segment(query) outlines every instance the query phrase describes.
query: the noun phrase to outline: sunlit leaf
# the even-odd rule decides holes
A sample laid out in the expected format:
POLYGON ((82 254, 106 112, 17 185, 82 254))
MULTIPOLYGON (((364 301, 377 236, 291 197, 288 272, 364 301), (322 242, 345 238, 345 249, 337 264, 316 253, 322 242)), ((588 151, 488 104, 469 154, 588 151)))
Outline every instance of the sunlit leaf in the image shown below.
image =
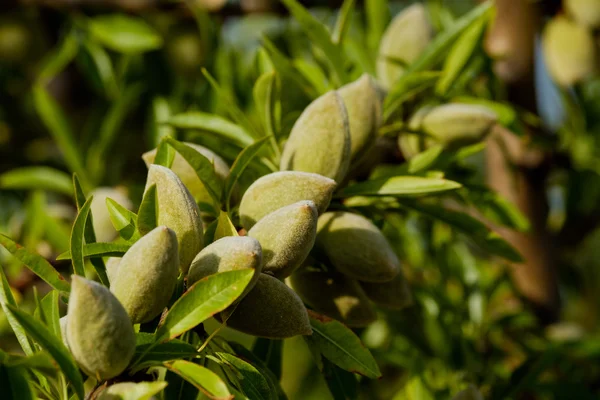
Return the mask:
POLYGON ((351 185, 340 191, 337 195, 339 197, 362 196, 384 196, 411 197, 447 191, 451 190, 455 190, 461 187, 460 183, 444 179, 413 176, 396 176, 376 179, 351 185))
POLYGON ((232 398, 229 390, 227 386, 219 376, 207 368, 191 362, 182 360, 181 360, 163 364, 166 368, 180 376, 192 384, 198 389, 210 396, 219 398, 228 399, 232 398))
POLYGON ((71 181, 71 177, 67 173, 48 167, 21 167, 6 172, 0 175, 0 188, 11 190, 30 190, 37 189, 53 191, 71 196, 73 192, 71 181))
MULTIPOLYGON (((83 248, 83 257, 120 257, 130 248, 130 244, 115 243, 111 243, 95 242, 97 243, 85 244, 83 248)), ((71 256, 70 251, 67 251, 57 256, 57 260, 70 260, 71 256)))
POLYGON ((89 19, 87 26, 92 37, 105 47, 115 51, 127 54, 131 54, 140 53, 157 49, 161 47, 163 42, 161 37, 156 30, 149 25, 143 19, 122 14, 105 15, 107 14, 94 17, 89 19))

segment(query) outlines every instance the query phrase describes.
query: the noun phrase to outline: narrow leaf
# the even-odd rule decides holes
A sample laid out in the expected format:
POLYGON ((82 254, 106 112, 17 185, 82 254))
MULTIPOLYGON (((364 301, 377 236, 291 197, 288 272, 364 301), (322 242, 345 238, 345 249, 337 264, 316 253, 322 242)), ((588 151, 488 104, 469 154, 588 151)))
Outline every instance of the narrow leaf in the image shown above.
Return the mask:
POLYGON ((3 268, 0 265, 0 304, 7 318, 7 320, 15 335, 23 351, 27 355, 32 355, 34 352, 30 342, 25 331, 19 322, 8 312, 7 305, 17 307, 17 304, 14 298, 3 268))
POLYGON ((338 45, 342 43, 345 36, 349 27, 350 20, 352 13, 354 9, 355 0, 345 0, 340 9, 334 30, 332 34, 332 40, 334 44, 338 45))
POLYGON ((462 186, 456 182, 444 179, 413 176, 395 176, 370 180, 365 182, 358 183, 348 186, 337 194, 338 197, 363 196, 382 196, 411 197, 441 192, 458 189, 462 186))
POLYGON ((70 176, 62 171, 47 167, 24 167, 11 170, 0 175, 0 188, 10 190, 31 190, 35 189, 48 190, 71 196, 73 192, 70 176))
POLYGON ((218 312, 222 311, 234 302, 242 293, 254 274, 253 270, 240 270, 220 273, 209 276, 197 282, 184 293, 171 308, 156 333, 157 341, 162 341, 174 338, 198 325, 218 312))
POLYGON ((70 250, 74 274, 82 276, 85 276, 85 265, 83 252, 84 242, 84 234, 86 223, 90 209, 93 196, 90 196, 81 208, 75 220, 72 231, 70 241, 70 250))
POLYGON ((106 204, 111 222, 122 238, 126 240, 131 240, 137 230, 137 215, 131 211, 119 204, 114 199, 106 198, 106 204))
POLYGON ((51 290, 47 295, 43 297, 41 301, 42 311, 43 316, 47 326, 54 336, 61 337, 60 323, 59 321, 60 317, 59 306, 59 292, 55 290, 51 290))
POLYGON ((162 46, 162 38, 153 28, 140 18, 119 14, 107 15, 105 14, 89 19, 87 26, 92 37, 104 46, 115 51, 127 54, 135 54, 157 49, 162 46))
POLYGON ((233 397, 230 393, 228 387, 219 376, 207 368, 191 362, 182 360, 172 362, 163 364, 166 368, 180 376, 200 390, 205 394, 212 398, 227 399, 232 399, 233 397))
POLYGON ((238 125, 224 118, 219 116, 198 111, 192 111, 174 115, 168 120, 168 124, 173 127, 180 129, 194 129, 212 133, 241 146, 246 146, 252 143, 253 139, 251 135, 238 125))
POLYGON ((237 231, 235 227, 231 221, 226 211, 221 210, 218 218, 213 240, 214 241, 227 236, 239 236, 237 231))
POLYGON ((243 392, 250 398, 260 400, 270 400, 275 393, 271 393, 270 386, 267 380, 254 366, 243 360, 231 354, 220 352, 216 355, 223 360, 242 376, 238 379, 243 392))
POLYGON ((70 63, 75 59, 79 49, 79 40, 74 31, 70 31, 64 38, 57 49, 54 49, 50 51, 43 62, 36 82, 39 86, 43 86, 49 82, 52 78, 58 74, 70 63))
POLYGON ((15 257, 33 272, 52 287, 60 291, 66 292, 70 292, 70 285, 44 258, 36 254, 30 252, 16 243, 5 235, 0 234, 0 245, 10 252, 15 257))
POLYGON ((157 227, 158 213, 158 199, 156 189, 156 184, 152 184, 145 192, 138 211, 137 226, 141 235, 144 235, 157 227))
MULTIPOLYGON (((112 243, 96 242, 97 243, 85 244, 83 248, 83 257, 120 257, 129 249, 131 245, 129 244, 112 243)), ((57 258, 57 260, 71 260, 71 255, 70 250, 61 254, 57 258)))
POLYGON ((29 378, 25 369, 18 367, 10 367, 0 364, 0 386, 2 389, 2 400, 32 400, 35 398, 29 383, 29 378))
POLYGON ((56 337, 42 324, 26 313, 11 305, 7 305, 9 313, 13 315, 19 322, 31 337, 45 349, 52 356, 74 388, 77 395, 80 400, 84 400, 84 390, 82 377, 77 366, 63 343, 56 337))

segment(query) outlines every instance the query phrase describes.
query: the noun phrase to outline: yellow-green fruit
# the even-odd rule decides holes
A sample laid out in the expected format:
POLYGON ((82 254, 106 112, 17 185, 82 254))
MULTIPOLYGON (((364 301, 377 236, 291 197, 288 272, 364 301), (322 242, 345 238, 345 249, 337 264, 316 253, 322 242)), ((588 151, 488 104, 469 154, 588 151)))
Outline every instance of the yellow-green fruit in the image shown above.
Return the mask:
POLYGON ((73 275, 68 307, 67 335, 70 351, 78 364, 85 373, 99 380, 109 379, 122 373, 130 362, 135 350, 136 341, 132 323, 126 311, 116 298, 107 288, 102 285, 79 276, 73 275))
POLYGON ((158 200, 158 208, 157 225, 164 225, 173 230, 177 237, 180 268, 183 273, 187 273, 190 264, 193 259, 203 247, 203 236, 202 223, 198 206, 185 186, 175 173, 166 167, 152 164, 149 168, 146 190, 155 183, 158 200))
POLYGON ((550 74, 557 84, 564 86, 570 86, 585 79, 593 73, 596 67, 596 49, 593 36, 591 32, 587 27, 580 25, 564 16, 556 16, 546 26, 543 31, 542 40, 543 51, 546 65, 550 74))
POLYGON ((467 389, 465 389, 454 396, 452 400, 483 400, 483 396, 475 386, 471 384, 467 389))
MULTIPOLYGON (((179 153, 176 153, 171 168, 174 173, 178 176, 197 202, 212 205, 213 201, 207 190, 202 182, 198 177, 193 168, 179 153)), ((184 142, 184 144, 193 148, 208 159, 213 162, 216 175, 223 183, 229 173, 229 166, 222 158, 212 151, 202 146, 192 143, 184 142)), ((148 168, 152 164, 155 158, 157 150, 155 149, 143 154, 142 157, 148 168)))
POLYGON ((142 323, 150 321, 161 313, 171 297, 176 284, 179 271, 179 261, 176 236, 174 232, 165 226, 159 226, 138 240, 125 254, 120 262, 116 279, 111 284, 111 290, 121 303, 134 323, 142 323))
POLYGON ((369 282, 386 282, 392 280, 400 271, 400 262, 381 231, 368 219, 360 215, 347 212, 328 212, 319 217, 317 238, 315 247, 324 253, 337 270, 354 279, 369 282))
POLYGON ((262 248, 263 258, 263 265, 262 270, 282 279, 290 275, 307 257, 315 242, 318 214, 315 204, 311 201, 301 201, 281 208, 267 215, 261 219, 248 231, 248 235, 258 240, 262 248))
POLYGON ((255 223, 268 214, 285 206, 304 200, 313 201, 319 213, 324 213, 329 204, 336 185, 335 181, 319 174, 295 171, 280 171, 263 176, 254 182, 243 195, 239 208, 239 212, 241 224, 247 230, 253 227, 255 223))
POLYGON ((22 61, 26 58, 31 46, 31 40, 32 38, 28 29, 24 24, 11 21, 5 21, 0 23, 0 63, 4 62, 15 63, 22 61))
POLYGON ((361 282, 360 284, 366 295, 369 299, 378 305, 392 309, 401 309, 408 306, 412 303, 412 293, 401 271, 395 278, 388 282, 375 283, 369 282, 361 282))
POLYGON ((105 264, 106 268, 106 272, 110 283, 112 284, 115 280, 117 276, 118 272, 118 270, 121 259, 120 257, 109 257, 105 264))
POLYGON ((371 77, 367 74, 363 74, 359 79, 340 88, 338 91, 345 104, 349 120, 351 141, 351 159, 357 159, 374 144, 378 130, 382 122, 382 105, 375 85, 371 77))
POLYGON ((439 106, 433 108, 422 117, 420 129, 430 136, 433 139, 441 143, 448 144, 467 144, 476 142, 484 138, 491 130, 497 120, 497 115, 492 111, 486 107, 478 105, 453 103, 439 106))
POLYGON ((288 140, 284 147, 280 164, 280 170, 289 170, 311 172, 328 177, 339 183, 344 177, 349 167, 351 142, 348 115, 342 99, 336 91, 330 91, 313 101, 303 112, 293 126, 288 140))
POLYGON ((316 268, 308 267, 303 267, 292 274, 288 279, 289 284, 305 303, 316 311, 326 315, 352 327, 364 327, 376 320, 376 315, 366 296, 357 281, 346 277, 341 273, 334 271, 327 272, 316 268))
POLYGON ((129 210, 133 210, 133 205, 127 195, 126 191, 122 188, 102 187, 97 187, 90 194, 94 196, 91 204, 91 211, 93 219, 93 226, 97 242, 109 242, 115 239, 119 235, 111 222, 110 217, 106 204, 106 199, 110 198, 129 210))
MULTIPOLYGON (((226 322, 227 326, 248 334, 260 337, 276 339, 282 339, 300 335, 310 335, 312 331, 307 311, 302 301, 295 292, 278 279, 266 274, 260 274, 258 281, 252 290, 236 305, 235 309, 226 322)), ((218 317, 221 321, 232 310, 229 310, 218 317)))
POLYGON ((591 28, 600 28, 600 1, 596 0, 564 0, 564 5, 568 13, 573 16, 576 21, 591 28))
POLYGON ((247 236, 239 236, 241 237, 228 236, 218 240, 203 249, 195 258, 192 262, 188 275, 187 282, 188 287, 192 285, 199 280, 211 275, 222 272, 244 269, 253 269, 255 272, 252 279, 246 288, 242 296, 252 289, 258 279, 262 265, 262 249, 257 239, 247 236))
POLYGON ((435 145, 436 141, 429 137, 422 135, 411 133, 399 133, 397 144, 403 155, 406 159, 410 159, 434 145, 435 145))
POLYGON ((62 340, 63 344, 68 348, 67 335, 67 316, 65 315, 59 319, 59 324, 61 332, 62 340))
POLYGON ((427 14, 424 4, 417 3, 404 10, 395 17, 385 31, 380 43, 379 53, 377 61, 377 70, 378 78, 381 84, 385 89, 389 89, 394 83, 403 73, 405 69, 400 63, 409 64, 416 60, 423 52, 430 42, 433 34, 433 30, 427 16, 427 14))

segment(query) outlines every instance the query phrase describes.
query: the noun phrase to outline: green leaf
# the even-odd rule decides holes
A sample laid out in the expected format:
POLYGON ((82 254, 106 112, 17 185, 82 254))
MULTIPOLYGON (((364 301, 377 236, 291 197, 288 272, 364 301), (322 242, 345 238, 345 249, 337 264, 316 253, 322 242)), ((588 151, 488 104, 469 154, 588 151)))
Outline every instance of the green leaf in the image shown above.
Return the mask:
POLYGON ((179 129, 195 129, 208 132, 215 134, 229 141, 237 144, 241 146, 247 146, 253 142, 252 136, 238 125, 224 118, 219 116, 198 111, 190 111, 172 116, 168 121, 169 125, 179 129))
POLYGON ((411 199, 399 199, 402 206, 418 212, 434 220, 442 221, 458 231, 467 235, 477 244, 485 250, 514 262, 522 262, 523 260, 519 252, 508 243, 497 235, 489 230, 483 223, 463 212, 455 211, 433 204, 428 204, 411 199))
POLYGON ((25 369, 18 367, 10 367, 0 364, 0 386, 2 389, 2 400, 32 400, 38 397, 33 396, 32 390, 29 384, 29 378, 25 369))
POLYGON ((93 196, 90 196, 81 208, 74 222, 70 242, 70 250, 74 274, 82 276, 85 276, 85 265, 83 252, 84 242, 84 235, 86 223, 90 209, 93 196))
POLYGON ((154 147, 158 146, 162 139, 168 136, 176 138, 175 131, 173 127, 167 124, 172 115, 169 103, 164 97, 155 97, 152 102, 152 124, 150 132, 151 145, 154 147))
POLYGON ((461 187, 459 183, 445 179, 414 176, 395 176, 376 179, 351 185, 340 191, 336 196, 339 197, 362 196, 382 196, 411 197, 453 190, 457 189, 461 187))
POLYGON ((406 73, 398 79, 390 90, 384 101, 384 120, 388 120, 393 113, 397 111, 405 102, 411 99, 418 94, 431 87, 433 87, 440 77, 440 73, 436 71, 424 71, 422 72, 406 73))
POLYGON ((92 37, 104 46, 112 50, 126 54, 132 54, 155 50, 161 47, 163 42, 161 37, 157 31, 140 18, 120 14, 106 15, 107 14, 88 19, 87 26, 92 37))
POLYGON ((132 239, 137 230, 137 215, 124 207, 111 198, 106 198, 106 204, 111 222, 122 238, 126 240, 132 239))
MULTIPOLYGON (((131 244, 113 243, 96 242, 96 243, 85 244, 83 248, 83 257, 120 257, 124 255, 127 250, 131 247, 131 244)), ((71 260, 71 255, 70 250, 66 252, 62 253, 57 257, 57 261, 60 260, 71 260)))
POLYGON ((197 176, 204 185, 210 195, 217 204, 220 202, 221 186, 221 182, 216 174, 213 162, 193 148, 170 137, 164 139, 168 145, 172 146, 190 165, 194 170, 197 176))
POLYGON ((231 305, 242 293, 250 281, 254 272, 250 270, 238 270, 219 273, 200 280, 188 289, 173 305, 167 314, 163 322, 158 328, 156 335, 159 342, 174 338, 198 325, 207 319, 231 305))
POLYGON ((70 285, 44 258, 36 254, 30 252, 16 243, 5 235, 0 234, 0 245, 10 252, 15 257, 33 272, 52 287, 60 291, 66 292, 70 292, 70 285))
POLYGON ((427 384, 423 382, 423 379, 419 376, 415 376, 410 379, 394 397, 395 400, 410 400, 415 399, 430 400, 434 400, 437 398, 427 384))
POLYGON ((512 105, 486 99, 467 96, 460 96, 452 99, 454 102, 480 105, 484 106, 496 113, 499 123, 505 126, 509 127, 515 124, 518 119, 517 111, 514 109, 512 105))
POLYGON ((75 59, 79 49, 79 40, 74 31, 71 31, 67 33, 57 49, 51 50, 45 58, 43 62, 36 80, 36 84, 40 86, 40 87, 46 85, 53 77, 57 75, 70 63, 75 59))
POLYGON ((323 369, 322 373, 324 377, 329 390, 332 395, 334 400, 353 400, 358 398, 358 383, 354 374, 342 369, 325 359, 323 361, 323 369))
POLYGON ((274 120, 275 97, 275 93, 277 81, 277 76, 275 71, 271 71, 263 74, 258 78, 253 87, 253 94, 254 102, 264 127, 265 136, 271 136, 275 137, 275 128, 277 124, 274 120))
POLYGON ((200 390, 205 394, 212 397, 221 398, 230 398, 231 395, 225 382, 216 374, 207 368, 191 362, 182 360, 181 360, 163 364, 166 368, 180 376, 200 390))
POLYGON ((14 298, 3 268, 0 265, 0 304, 6 316, 7 320, 15 335, 23 351, 27 355, 35 354, 25 331, 21 325, 7 310, 7 304, 16 307, 18 306, 14 298))
POLYGON ((42 298, 41 303, 42 308, 41 310, 44 317, 44 321, 53 335, 57 337, 62 337, 61 332, 59 318, 60 320, 59 303, 59 292, 55 290, 52 290, 42 298))
POLYGON ((49 353, 44 351, 40 351, 36 353, 29 356, 25 356, 10 354, 8 357, 8 359, 0 363, 1 364, 11 367, 23 367, 29 369, 35 369, 40 370, 47 373, 52 373, 56 372, 57 367, 49 353))
POLYGON ((283 341, 276 339, 257 338, 254 343, 252 350, 252 353, 256 355, 274 375, 276 377, 275 381, 279 381, 281 379, 282 367, 282 361, 283 341))
POLYGON ((254 366, 243 360, 233 355, 227 353, 219 352, 216 355, 224 361, 236 371, 238 371, 240 375, 238 379, 242 390, 251 399, 258 399, 268 400, 274 398, 276 393, 271 392, 271 388, 266 378, 254 366))
POLYGON ((339 87, 348 81, 345 70, 345 58, 342 49, 333 42, 327 27, 310 14, 306 9, 295 0, 282 0, 282 2, 288 9, 290 13, 299 24, 314 46, 320 48, 329 62, 334 74, 334 80, 339 87))
POLYGON ((469 203, 481 211, 484 216, 494 222, 519 231, 524 232, 530 230, 530 224, 526 216, 519 210, 517 206, 500 196, 499 194, 485 188, 475 188, 469 187, 469 190, 464 195, 469 203))
POLYGON ((408 173, 415 174, 430 169, 439 159, 442 154, 444 149, 443 145, 435 145, 416 155, 408 161, 408 173))
MULTIPOLYGON (((154 342, 142 344, 136 346, 135 354, 133 358, 136 362, 132 368, 139 370, 144 367, 160 365, 164 362, 174 360, 186 358, 191 358, 199 356, 199 354, 194 346, 181 340, 176 339, 163 343, 155 344, 154 342)), ((154 341, 154 335, 150 335, 154 341)))
POLYGON ((175 155, 175 150, 170 146, 166 142, 165 138, 162 139, 157 148, 156 156, 155 157, 153 163, 154 164, 163 166, 167 168, 171 168, 175 155))
POLYGON ((312 341, 319 350, 323 356, 339 367, 350 372, 357 373, 373 379, 379 378, 381 375, 379 368, 375 360, 369 351, 352 331, 340 322, 320 315, 309 310, 309 314, 311 325, 313 330, 312 341))
POLYGON ((367 41, 371 50, 377 51, 380 42, 384 32, 389 23, 390 19, 391 19, 388 0, 369 0, 364 3, 366 20, 367 22, 367 41))
POLYGON ((113 98, 117 95, 119 90, 111 59, 107 52, 95 42, 90 40, 84 40, 83 45, 85 50, 94 64, 97 74, 102 84, 104 91, 109 98, 113 98))
POLYGON ((231 342, 228 343, 238 357, 252 364, 267 380, 271 388, 272 393, 277 393, 276 398, 285 399, 286 397, 279 382, 281 378, 281 353, 283 342, 282 340, 272 340, 261 338, 257 338, 255 342, 255 348, 258 341, 265 343, 265 341, 271 342, 269 346, 264 346, 269 349, 269 353, 262 356, 256 353, 256 350, 251 351, 239 343, 231 342))
POLYGON ((100 396, 100 398, 108 398, 112 400, 149 400, 156 399, 155 395, 161 392, 168 384, 168 382, 162 381, 156 381, 154 382, 139 382, 135 383, 131 382, 123 382, 110 385, 100 396))
POLYGON ((460 75, 471 58, 478 48, 485 28, 487 26, 489 14, 484 14, 485 18, 478 19, 466 29, 454 44, 448 55, 445 59, 441 77, 437 83, 436 88, 436 93, 441 96, 445 95, 449 89, 460 75))
POLYGON ((84 392, 83 381, 78 368, 64 344, 56 337, 42 324, 26 313, 11 305, 7 305, 8 311, 23 327, 30 336, 51 355, 72 385, 79 399, 84 400, 84 392))
POLYGON ((156 189, 156 184, 152 184, 145 192, 138 211, 137 224, 138 230, 142 236, 146 234, 157 227, 158 211, 158 199, 156 189))
POLYGON ((76 145, 72 132, 65 115, 56 100, 41 86, 34 86, 33 93, 34 106, 39 116, 57 144, 62 153, 66 163, 70 170, 78 175, 86 188, 89 184, 86 172, 82 158, 82 154, 76 145))
POLYGON ((221 210, 218 218, 213 240, 214 241, 227 236, 239 236, 237 231, 235 227, 231 221, 226 211, 221 210))
POLYGON ((71 196, 73 192, 70 176, 64 172, 48 167, 24 167, 11 170, 0 175, 0 188, 10 190, 32 190, 37 189, 53 191, 71 196))
POLYGON ((332 34, 332 40, 334 44, 338 45, 342 43, 346 34, 348 30, 351 16, 352 12, 354 9, 355 0, 345 0, 340 9, 334 30, 332 34))
POLYGON ((232 191, 235 185, 245 170, 256 156, 264 144, 269 138, 265 137, 248 146, 241 151, 235 160, 227 177, 224 184, 223 197, 223 202, 226 206, 228 208, 232 191))

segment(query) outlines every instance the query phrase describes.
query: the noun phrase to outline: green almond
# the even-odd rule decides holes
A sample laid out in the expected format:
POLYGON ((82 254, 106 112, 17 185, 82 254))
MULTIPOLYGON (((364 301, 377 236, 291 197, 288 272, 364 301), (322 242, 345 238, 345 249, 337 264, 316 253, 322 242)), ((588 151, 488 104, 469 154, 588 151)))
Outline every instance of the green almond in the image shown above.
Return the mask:
POLYGON ((313 101, 302 113, 292 128, 289 138, 283 149, 280 165, 280 170, 288 170, 310 172, 316 173, 332 179, 339 183, 345 176, 349 167, 351 142, 348 115, 342 99, 336 91, 330 91, 313 101))
POLYGON ((86 374, 99 380, 106 380, 121 374, 130 362, 134 354, 136 341, 132 323, 126 311, 116 298, 107 288, 102 285, 79 276, 73 275, 68 307, 68 315, 66 331, 70 350, 77 363, 86 374))
POLYGON ((268 272, 281 279, 290 275, 307 257, 315 242, 318 214, 315 204, 311 201, 301 201, 281 208, 267 215, 261 219, 248 231, 248 235, 258 240, 262 248, 263 256, 263 272, 268 272))
POLYGON ((158 200, 158 211, 157 224, 166 226, 174 231, 177 237, 178 244, 180 268, 183 273, 187 273, 190 264, 193 259, 203 247, 203 236, 202 223, 198 206, 185 186, 175 173, 166 167, 153 164, 149 168, 146 190, 155 183, 158 200))
POLYGON ((187 283, 188 287, 192 285, 199 280, 214 274, 222 272, 244 269, 253 269, 255 272, 245 291, 240 298, 250 291, 258 279, 262 266, 262 249, 258 240, 248 236, 228 236, 218 240, 203 249, 193 260, 188 273, 187 283))
POLYGON ((328 212, 319 217, 317 237, 315 247, 326 255, 329 260, 336 269, 351 278, 368 282, 384 282, 392 280, 400 272, 400 262, 381 231, 368 219, 360 215, 348 212, 328 212))
POLYGON ((118 272, 119 265, 121 260, 121 257, 109 257, 106 262, 105 264, 106 268, 106 272, 110 283, 114 282, 117 276, 118 272))
POLYGON ((159 226, 138 240, 125 254, 120 262, 116 278, 111 284, 111 290, 121 303, 134 323, 142 323, 150 321, 161 313, 168 303, 175 288, 179 271, 179 261, 176 234, 165 226, 159 226))
MULTIPOLYGON (((187 188, 197 203, 213 204, 213 200, 202 182, 198 177, 192 166, 178 153, 175 154, 171 168, 187 188)), ((224 182, 230 171, 229 165, 218 155, 209 149, 193 143, 183 142, 184 144, 193 148, 208 159, 213 162, 216 176, 224 182)), ((153 163, 157 152, 157 148, 143 154, 142 157, 148 168, 153 163)))
POLYGON ((283 339, 299 335, 308 335, 313 334, 306 308, 297 294, 277 278, 266 274, 260 274, 258 281, 254 287, 234 308, 227 311, 218 316, 219 320, 226 319, 226 325, 241 332, 260 337, 275 339, 283 339))
POLYGON ((340 88, 338 91, 343 100, 346 107, 349 120, 351 141, 351 159, 356 160, 363 154, 373 145, 382 122, 382 106, 377 89, 371 77, 367 74, 363 74, 359 79, 340 88))
POLYGON ((468 144, 476 142, 484 138, 491 130, 497 120, 497 115, 488 108, 480 105, 454 103, 434 107, 422 117, 421 124, 421 130, 439 142, 447 144, 468 144))
POLYGON ((241 224, 247 230, 253 227, 256 222, 268 214, 285 206, 304 200, 314 201, 319 213, 324 213, 330 202, 336 184, 334 180, 314 173, 295 171, 280 171, 263 176, 254 182, 243 195, 239 208, 239 212, 241 224))
POLYGON ((417 3, 408 7, 396 16, 393 19, 385 31, 380 42, 379 53, 377 60, 377 70, 378 80, 384 88, 389 90, 395 82, 404 72, 405 68, 402 63, 408 65, 418 58, 429 44, 433 36, 433 30, 427 16, 427 12, 424 5, 420 3, 417 3))
POLYGON ((548 22, 542 34, 542 44, 544 56, 547 68, 550 74, 556 83, 562 86, 567 87, 583 80, 593 74, 596 68, 596 48, 592 33, 587 27, 580 25, 564 16, 557 16, 548 22))
POLYGON ((395 278, 388 282, 375 283, 371 282, 361 282, 360 284, 367 297, 376 304, 386 308, 398 310, 406 307, 412 304, 412 293, 401 271, 395 278))
POLYGON ((336 271, 326 271, 308 266, 299 269, 288 278, 289 285, 300 297, 306 304, 316 311, 335 319, 351 327, 364 327, 376 320, 376 315, 368 299, 357 281, 351 279, 336 271))

